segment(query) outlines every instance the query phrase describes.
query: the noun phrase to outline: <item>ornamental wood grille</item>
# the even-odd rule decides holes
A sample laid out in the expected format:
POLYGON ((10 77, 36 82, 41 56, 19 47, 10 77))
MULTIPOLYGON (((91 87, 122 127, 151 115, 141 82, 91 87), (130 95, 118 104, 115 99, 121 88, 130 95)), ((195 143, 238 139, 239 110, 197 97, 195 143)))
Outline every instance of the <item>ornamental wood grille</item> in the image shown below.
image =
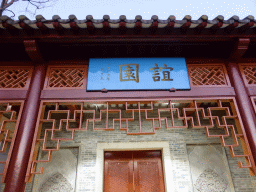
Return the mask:
POLYGON ((190 80, 192 86, 230 86, 229 78, 228 77, 227 72, 224 65, 220 64, 211 65, 199 64, 193 65, 195 64, 190 64, 187 66, 190 80))
POLYGON ((251 65, 246 64, 242 64, 240 65, 239 65, 242 76, 244 80, 244 83, 248 86, 252 85, 252 86, 256 84, 256 65, 251 64, 251 65))
POLYGON ((11 89, 9 88, 16 89, 28 89, 30 81, 32 74, 32 68, 30 67, 1 67, 0 72, 0 89, 11 89))
POLYGON ((60 66, 53 66, 49 67, 47 73, 46 78, 45 89, 49 89, 64 88, 68 89, 69 88, 83 88, 86 86, 86 82, 87 66, 83 65, 83 66, 66 67, 60 66))
POLYGON ((19 124, 22 110, 23 108, 23 101, 0 101, 0 150, 1 154, 0 163, 1 171, 0 175, 2 176, 1 183, 5 182, 5 179, 11 155, 19 124))
POLYGON ((60 141, 70 141, 74 139, 74 135, 76 131, 99 130, 103 130, 108 131, 117 129, 121 131, 125 131, 129 135, 155 134, 156 130, 165 128, 170 129, 182 128, 197 129, 204 129, 208 138, 220 138, 222 146, 229 148, 232 157, 240 158, 238 164, 240 168, 248 168, 251 175, 255 175, 255 165, 248 142, 234 98, 225 98, 221 99, 191 99, 187 100, 183 99, 164 100, 110 101, 42 101, 40 107, 40 111, 37 123, 26 176, 26 182, 32 182, 32 175, 43 173, 43 168, 36 170, 37 163, 51 162, 51 152, 60 150, 60 141), (48 156, 46 159, 38 159, 38 154, 40 151, 48 156), (239 146, 244 153, 236 153, 239 146))

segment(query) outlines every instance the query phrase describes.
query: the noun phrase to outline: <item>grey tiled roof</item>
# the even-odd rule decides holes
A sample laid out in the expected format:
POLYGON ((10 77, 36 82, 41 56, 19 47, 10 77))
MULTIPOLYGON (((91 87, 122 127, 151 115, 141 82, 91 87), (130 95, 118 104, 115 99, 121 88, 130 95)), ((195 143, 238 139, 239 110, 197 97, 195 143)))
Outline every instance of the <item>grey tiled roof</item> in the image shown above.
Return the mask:
POLYGON ((191 16, 187 15, 181 20, 176 20, 175 16, 171 15, 165 20, 160 20, 157 15, 152 16, 150 20, 142 19, 142 16, 138 15, 133 19, 127 19, 125 15, 121 15, 118 19, 111 19, 109 15, 104 15, 102 19, 94 19, 92 15, 87 15, 85 20, 78 20, 75 15, 70 15, 68 19, 61 19, 58 15, 54 15, 51 20, 46 20, 43 16, 39 15, 36 16, 36 20, 29 20, 25 15, 21 15, 18 20, 13 20, 6 16, 0 17, 0 28, 5 29, 30 29, 34 30, 39 29, 52 29, 56 28, 77 29, 84 29, 89 27, 96 28, 104 28, 106 27, 111 29, 120 27, 131 28, 139 27, 144 28, 169 28, 167 27, 176 28, 198 28, 202 29, 207 28, 224 28, 232 26, 234 28, 256 28, 256 19, 252 16, 248 16, 242 19, 237 16, 233 16, 229 19, 225 20, 223 16, 219 15, 214 20, 208 20, 208 16, 206 15, 201 16, 198 20, 193 20, 191 16))

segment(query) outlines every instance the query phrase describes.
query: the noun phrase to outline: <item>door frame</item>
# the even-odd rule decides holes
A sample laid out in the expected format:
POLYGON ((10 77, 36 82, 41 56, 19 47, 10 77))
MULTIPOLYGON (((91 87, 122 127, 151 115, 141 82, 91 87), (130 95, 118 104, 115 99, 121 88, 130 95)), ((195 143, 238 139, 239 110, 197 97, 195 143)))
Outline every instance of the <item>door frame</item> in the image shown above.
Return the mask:
POLYGON ((169 142, 165 141, 160 141, 158 142, 136 142, 122 143, 118 142, 114 143, 97 143, 96 162, 96 182, 95 191, 98 192, 103 192, 104 169, 104 151, 123 151, 128 150, 126 151, 133 150, 131 151, 142 150, 161 150, 162 152, 162 159, 163 171, 164 179, 165 191, 168 192, 173 192, 174 186, 173 184, 172 165, 170 153, 169 142))

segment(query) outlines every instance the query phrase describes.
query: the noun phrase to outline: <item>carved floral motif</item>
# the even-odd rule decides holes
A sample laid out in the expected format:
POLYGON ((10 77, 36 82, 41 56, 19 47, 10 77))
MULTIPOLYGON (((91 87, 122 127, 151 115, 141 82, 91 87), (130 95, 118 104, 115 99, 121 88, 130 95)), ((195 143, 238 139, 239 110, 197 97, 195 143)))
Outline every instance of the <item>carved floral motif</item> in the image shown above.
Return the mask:
POLYGON ((68 192, 73 191, 73 189, 71 185, 68 181, 63 175, 58 172, 58 173, 55 174, 47 180, 45 181, 47 182, 43 183, 39 191, 40 192, 68 192))
POLYGON ((228 183, 225 179, 221 178, 218 174, 211 169, 206 169, 198 178, 195 185, 196 189, 201 192, 225 192, 227 188, 228 184, 228 183))

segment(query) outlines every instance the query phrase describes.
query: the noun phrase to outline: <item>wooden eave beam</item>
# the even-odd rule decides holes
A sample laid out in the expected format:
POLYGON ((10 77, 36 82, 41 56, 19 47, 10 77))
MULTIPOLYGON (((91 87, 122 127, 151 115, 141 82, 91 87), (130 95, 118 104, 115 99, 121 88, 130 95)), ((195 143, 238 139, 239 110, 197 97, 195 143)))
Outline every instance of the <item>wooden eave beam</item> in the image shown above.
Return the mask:
POLYGON ((233 51, 232 52, 230 56, 230 60, 237 60, 242 58, 242 57, 248 49, 249 43, 250 43, 250 39, 248 38, 239 38, 238 41, 237 41, 233 51))
POLYGON ((70 15, 69 17, 70 21, 69 24, 72 30, 74 31, 78 31, 80 28, 75 21, 76 20, 77 20, 76 16, 74 15, 70 15))
POLYGON ((105 33, 110 33, 110 29, 109 20, 108 22, 107 20, 103 22, 103 29, 105 33))
POLYGON ((183 29, 187 30, 191 25, 191 21, 187 21, 187 22, 183 24, 180 28, 183 29))
POLYGON ((119 29, 121 34, 125 34, 127 30, 125 21, 121 21, 119 24, 119 29))
POLYGON ((70 26, 72 30, 76 31, 80 29, 76 22, 73 21, 69 23, 70 26))
POLYGON ((134 31, 135 29, 135 33, 140 33, 142 28, 142 22, 140 21, 136 21, 134 31))
POLYGON ((18 29, 10 24, 6 22, 2 22, 2 26, 4 27, 9 31, 18 32, 19 29, 18 29))
POLYGON ((197 29, 202 30, 207 26, 207 21, 205 21, 203 22, 196 27, 197 29))
POLYGON ((52 22, 52 23, 54 27, 57 31, 62 31, 64 29, 58 21, 56 21, 52 22))
POLYGON ((89 21, 85 24, 87 24, 87 29, 90 34, 94 33, 95 29, 94 25, 93 25, 92 21, 89 21))
POLYGON ((223 22, 221 21, 219 21, 219 22, 211 27, 210 28, 210 29, 212 33, 217 33, 215 32, 223 26, 223 22))
POLYGON ((152 33, 156 33, 156 32, 158 28, 158 21, 156 20, 152 22, 151 28, 150 32, 152 33))
POLYGON ((240 27, 239 28, 240 31, 243 32, 249 29, 250 29, 250 27, 254 26, 254 21, 253 23, 252 21, 240 27))
POLYGON ((176 22, 172 21, 168 23, 166 27, 170 29, 170 28, 174 28, 175 23, 176 22))
POLYGON ((229 32, 236 28, 239 24, 237 21, 229 25, 225 28, 225 32, 227 33, 231 33, 229 32))
POLYGON ((40 22, 37 22, 36 25, 40 30, 45 32, 46 31, 48 30, 48 26, 47 28, 44 23, 40 22))
POLYGON ((40 63, 44 62, 44 60, 39 50, 36 40, 24 40, 24 42, 25 50, 33 62, 40 63))

